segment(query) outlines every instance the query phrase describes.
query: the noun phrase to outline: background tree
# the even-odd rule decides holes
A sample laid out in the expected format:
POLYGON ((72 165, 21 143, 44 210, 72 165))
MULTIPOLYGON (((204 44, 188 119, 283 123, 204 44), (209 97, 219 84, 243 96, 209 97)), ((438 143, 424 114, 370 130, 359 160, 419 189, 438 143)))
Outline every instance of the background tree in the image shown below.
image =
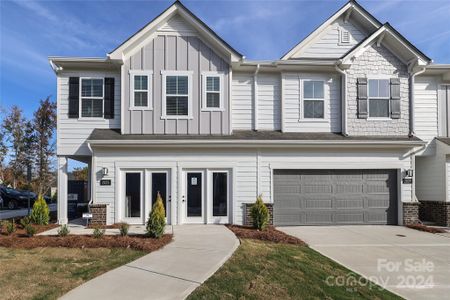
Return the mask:
POLYGON ((88 179, 88 167, 77 167, 73 169, 72 173, 73 175, 75 180, 80 180, 87 181, 88 179))
POLYGON ((51 170, 51 161, 55 154, 55 146, 53 138, 56 126, 56 103, 50 100, 50 96, 44 100, 40 100, 40 106, 34 113, 32 124, 34 128, 34 135, 29 137, 29 145, 33 147, 34 160, 36 168, 36 174, 37 192, 41 194, 47 193, 50 188, 53 181, 53 174, 51 170))
POLYGON ((22 110, 17 106, 13 106, 10 110, 5 117, 3 121, 2 127, 6 142, 10 144, 10 158, 9 167, 13 176, 11 184, 12 184, 13 188, 17 188, 18 185, 24 183, 24 173, 26 161, 25 137, 26 133, 25 131, 26 123, 24 116, 23 118, 22 110))
POLYGON ((0 130, 0 183, 1 183, 5 182, 5 178, 6 158, 8 151, 5 142, 5 135, 3 130, 0 130))

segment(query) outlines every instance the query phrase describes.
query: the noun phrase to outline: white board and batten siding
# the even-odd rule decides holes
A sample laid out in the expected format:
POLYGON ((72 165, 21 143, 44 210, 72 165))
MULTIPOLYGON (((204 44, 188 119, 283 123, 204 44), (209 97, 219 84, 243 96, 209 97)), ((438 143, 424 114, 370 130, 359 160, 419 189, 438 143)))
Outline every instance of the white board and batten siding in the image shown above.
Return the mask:
MULTIPOLYGON (((103 167, 109 168, 109 174, 102 178, 96 178, 94 202, 109 204, 108 224, 115 222, 115 203, 120 200, 116 187, 118 176, 115 171, 120 167, 129 170, 137 169, 170 168, 180 171, 187 165, 191 167, 195 165, 215 169, 220 161, 221 169, 229 169, 234 171, 232 181, 234 198, 231 203, 232 217, 231 222, 238 224, 242 224, 244 220, 244 203, 254 203, 258 194, 262 194, 264 201, 273 204, 273 190, 272 175, 274 169, 391 169, 407 169, 411 167, 411 157, 405 157, 399 152, 384 150, 367 150, 359 149, 336 151, 336 149, 282 149, 278 150, 268 149, 215 149, 193 149, 187 150, 163 148, 157 149, 142 148, 128 149, 114 149, 100 148, 95 150, 95 173, 100 174, 103 167), (100 186, 100 179, 111 179, 111 186, 100 186)), ((177 176, 172 176, 171 181, 172 187, 172 205, 179 205, 181 197, 178 193, 183 190, 178 184, 177 176)), ((404 202, 411 201, 412 188, 410 184, 401 184, 400 199, 404 202)), ((172 206, 172 220, 180 220, 177 207, 172 206)))
POLYGON ((287 73, 283 73, 283 93, 284 101, 283 112, 284 132, 341 132, 341 104, 340 81, 339 76, 327 74, 287 73), (322 120, 313 120, 303 118, 303 82, 306 80, 315 80, 324 81, 325 118, 322 120))
MULTIPOLYGON (((60 72, 57 77, 57 155, 67 155, 90 156, 91 152, 87 146, 86 140, 95 128, 111 128, 120 129, 120 113, 121 109, 120 104, 120 72, 102 71, 94 71, 72 72, 60 72), (113 77, 115 86, 114 91, 114 119, 93 118, 91 119, 87 118, 81 119, 68 117, 69 77, 97 77, 102 78, 109 77, 113 77)), ((78 108, 81 110, 81 106, 78 108)))
POLYGON ((363 30, 359 28, 349 20, 346 24, 342 18, 340 18, 334 22, 320 35, 299 51, 292 56, 292 58, 340 58, 356 45, 360 43, 367 35, 363 30), (341 43, 339 38, 342 30, 348 31, 350 38, 349 43, 341 43))

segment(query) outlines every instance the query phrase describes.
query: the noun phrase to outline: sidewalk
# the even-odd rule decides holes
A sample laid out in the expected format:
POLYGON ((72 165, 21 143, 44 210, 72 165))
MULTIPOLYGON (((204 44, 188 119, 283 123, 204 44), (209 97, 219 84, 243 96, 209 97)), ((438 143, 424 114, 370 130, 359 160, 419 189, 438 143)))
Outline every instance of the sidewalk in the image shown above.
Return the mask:
POLYGON ((233 253, 239 245, 239 241, 232 232, 222 225, 181 225, 173 227, 174 241, 162 249, 147 255, 135 261, 104 274, 76 288, 65 295, 60 299, 123 299, 184 299, 197 287, 212 275, 233 253))

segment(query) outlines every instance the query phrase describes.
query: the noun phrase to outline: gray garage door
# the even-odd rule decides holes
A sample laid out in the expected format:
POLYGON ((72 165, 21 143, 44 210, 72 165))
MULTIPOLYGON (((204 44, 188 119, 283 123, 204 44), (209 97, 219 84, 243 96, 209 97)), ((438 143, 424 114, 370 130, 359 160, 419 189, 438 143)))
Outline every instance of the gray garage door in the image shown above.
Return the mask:
POLYGON ((397 170, 274 170, 274 225, 305 225, 360 224, 397 224, 397 170))

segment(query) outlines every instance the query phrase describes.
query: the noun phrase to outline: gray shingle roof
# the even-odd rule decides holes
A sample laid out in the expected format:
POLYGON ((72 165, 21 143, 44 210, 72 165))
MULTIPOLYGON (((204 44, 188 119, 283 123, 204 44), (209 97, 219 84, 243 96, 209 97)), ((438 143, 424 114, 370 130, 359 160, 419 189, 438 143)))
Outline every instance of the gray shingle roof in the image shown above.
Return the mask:
POLYGON ((446 137, 438 137, 437 140, 441 141, 441 142, 446 144, 449 145, 450 145, 450 138, 446 137))

